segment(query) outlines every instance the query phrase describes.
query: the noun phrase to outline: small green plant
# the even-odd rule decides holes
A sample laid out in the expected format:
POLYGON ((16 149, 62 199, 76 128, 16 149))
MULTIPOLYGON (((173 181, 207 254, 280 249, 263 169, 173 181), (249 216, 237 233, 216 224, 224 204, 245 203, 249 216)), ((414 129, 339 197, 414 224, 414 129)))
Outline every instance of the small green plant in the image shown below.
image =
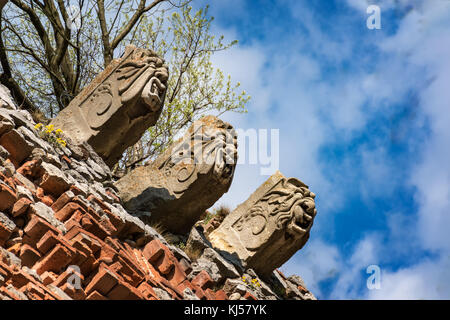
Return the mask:
POLYGON ((206 216, 203 220, 202 224, 204 225, 208 224, 208 223, 215 215, 215 214, 208 211, 206 212, 206 216))
POLYGON ((63 138, 63 132, 60 128, 55 130, 54 125, 49 125, 45 126, 41 123, 37 123, 34 128, 38 131, 39 137, 50 143, 52 146, 57 147, 66 147, 67 143, 63 138))
POLYGON ((286 293, 286 289, 283 287, 279 285, 274 285, 272 289, 273 291, 278 297, 283 298, 285 297, 286 293))
POLYGON ((221 220, 222 220, 227 216, 230 214, 231 210, 228 206, 224 205, 220 205, 217 209, 214 210, 214 214, 221 220))
POLYGON ((180 242, 176 244, 176 248, 177 247, 184 251, 186 248, 186 244, 184 242, 180 241, 180 242))

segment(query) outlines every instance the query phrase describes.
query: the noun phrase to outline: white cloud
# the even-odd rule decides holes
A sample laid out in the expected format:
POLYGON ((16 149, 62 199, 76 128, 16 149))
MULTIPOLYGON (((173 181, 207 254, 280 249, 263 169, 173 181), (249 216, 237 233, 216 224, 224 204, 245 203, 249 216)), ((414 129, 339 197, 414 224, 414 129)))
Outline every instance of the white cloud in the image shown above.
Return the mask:
POLYGON ((449 111, 450 103, 450 93, 448 89, 450 82, 450 24, 448 20, 450 13, 450 3, 443 1, 428 1, 422 9, 410 13, 402 23, 396 35, 384 43, 382 47, 386 51, 402 54, 411 65, 418 65, 426 70, 422 77, 430 80, 428 85, 420 93, 420 108, 423 115, 429 122, 430 134, 422 149, 423 153, 418 158, 418 162, 411 172, 411 183, 417 188, 416 199, 420 206, 418 216, 420 223, 419 234, 425 246, 433 250, 450 250, 450 236, 447 231, 450 224, 450 151, 447 144, 450 139, 450 115, 449 111))
POLYGON ((339 250, 336 246, 328 244, 319 239, 311 239, 305 246, 299 254, 284 265, 281 270, 287 275, 296 274, 301 276, 310 291, 319 298, 323 296, 319 284, 322 281, 336 277, 341 270, 343 262, 341 260, 339 250))
POLYGON ((381 288, 378 290, 370 290, 367 295, 367 299, 374 299, 378 300, 383 299, 446 299, 450 298, 450 281, 448 281, 450 274, 450 256, 444 256, 438 260, 425 260, 409 268, 404 268, 394 272, 382 271, 381 276, 381 288))
MULTIPOLYGON (((310 242, 284 266, 290 273, 300 273, 314 294, 322 296, 319 282, 336 277, 337 281, 331 294, 332 298, 429 298, 450 297, 448 281, 450 238, 448 227, 450 223, 450 150, 447 146, 450 139, 450 89, 450 22, 450 3, 443 1, 416 2, 406 1, 398 2, 402 9, 415 5, 402 21, 397 32, 389 38, 378 38, 377 44, 383 54, 380 60, 366 62, 374 68, 357 67, 350 73, 341 71, 333 80, 324 76, 320 59, 337 62, 347 59, 352 56, 353 45, 342 29, 343 42, 323 32, 314 19, 314 14, 301 4, 287 1, 307 29, 305 35, 294 29, 291 38, 299 37, 297 42, 282 40, 271 44, 255 42, 250 45, 240 46, 215 57, 213 62, 236 80, 253 96, 249 115, 244 116, 229 114, 223 117, 237 127, 280 128, 281 142, 281 171, 290 176, 296 176, 308 184, 317 195, 318 213, 310 242), (323 146, 334 141, 351 141, 354 134, 363 131, 371 121, 388 112, 406 97, 414 87, 419 98, 417 110, 417 129, 429 120, 430 134, 413 161, 417 164, 410 173, 409 183, 417 189, 418 213, 402 213, 380 212, 380 217, 387 215, 386 237, 369 233, 355 245, 348 261, 344 260, 338 247, 320 240, 321 230, 333 228, 333 217, 328 213, 336 212, 348 192, 355 188, 368 199, 394 191, 402 181, 393 181, 392 177, 401 177, 395 170, 405 169, 392 160, 381 139, 375 146, 364 145, 344 159, 339 171, 326 176, 320 166, 319 150, 323 146), (365 287, 365 268, 371 264, 380 264, 383 274, 382 289, 369 291, 365 287), (416 250, 431 249, 437 256, 433 258, 415 257, 416 261, 408 261, 409 268, 387 269, 382 265, 396 259, 406 259, 416 250), (359 168, 362 176, 355 175, 355 165, 359 168)), ((243 201, 268 177, 260 177, 258 166, 242 166, 237 169, 234 181, 229 193, 220 200, 233 206, 243 201)), ((228 33, 229 39, 238 38, 239 32, 219 29, 219 34, 228 33)), ((366 7, 365 1, 347 0, 356 9, 366 7)), ((392 1, 381 1, 382 8, 394 9, 392 1)))

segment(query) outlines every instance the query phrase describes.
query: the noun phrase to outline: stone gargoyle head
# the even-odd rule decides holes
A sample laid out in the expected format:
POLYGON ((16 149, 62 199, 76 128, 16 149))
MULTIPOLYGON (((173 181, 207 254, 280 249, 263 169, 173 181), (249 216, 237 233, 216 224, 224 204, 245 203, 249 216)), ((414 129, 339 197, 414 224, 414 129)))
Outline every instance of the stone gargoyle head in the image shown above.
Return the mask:
POLYGON ((308 239, 310 230, 317 212, 314 199, 316 195, 310 191, 307 186, 297 179, 293 178, 284 178, 277 186, 268 192, 256 203, 238 220, 234 223, 233 228, 242 233, 246 233, 242 236, 247 240, 245 244, 246 248, 250 251, 260 249, 267 239, 265 238, 275 234, 280 234, 295 241, 306 241, 308 239))
POLYGON ((150 49, 142 49, 132 46, 128 46, 121 58, 114 60, 62 111, 58 115, 52 122, 54 126, 61 129, 76 143, 88 142, 110 167, 119 160, 126 148, 135 144, 149 127, 154 125, 161 114, 167 89, 168 69, 163 59, 150 49))
POLYGON ((155 163, 168 179, 168 186, 171 191, 176 194, 180 194, 190 187, 190 185, 198 180, 199 175, 206 176, 210 179, 215 182, 227 191, 231 183, 237 161, 237 138, 236 133, 231 125, 213 116, 207 116, 195 122, 189 129, 183 138, 176 142, 166 155, 168 155, 163 162, 156 161, 155 163))

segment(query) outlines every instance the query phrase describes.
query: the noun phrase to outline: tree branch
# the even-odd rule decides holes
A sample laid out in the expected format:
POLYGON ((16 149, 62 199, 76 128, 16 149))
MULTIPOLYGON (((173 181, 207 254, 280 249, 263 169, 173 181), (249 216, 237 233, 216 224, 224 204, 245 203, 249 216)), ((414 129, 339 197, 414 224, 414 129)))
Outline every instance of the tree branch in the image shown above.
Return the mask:
POLYGON ((168 0, 155 0, 149 5, 147 7, 145 6, 146 0, 141 0, 138 7, 136 11, 129 21, 128 22, 123 29, 112 42, 111 45, 111 49, 115 49, 120 43, 129 33, 131 31, 142 15, 155 7, 159 4, 168 0))

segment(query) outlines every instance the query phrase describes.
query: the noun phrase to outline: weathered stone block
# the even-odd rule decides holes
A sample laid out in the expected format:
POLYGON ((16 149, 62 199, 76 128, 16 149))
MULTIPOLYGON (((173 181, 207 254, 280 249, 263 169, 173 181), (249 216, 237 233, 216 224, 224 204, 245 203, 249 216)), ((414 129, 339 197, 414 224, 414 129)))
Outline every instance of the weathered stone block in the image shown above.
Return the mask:
MULTIPOLYGON (((11 96, 11 94, 8 88, 0 84, 0 108, 6 108, 15 110, 17 108, 11 96)), ((0 10, 7 2, 7 0, 0 0, 0 10)))
POLYGON ((139 49, 133 46, 128 46, 121 58, 113 60, 102 73, 101 73, 50 123, 59 128, 77 144, 89 143, 98 154, 104 159, 105 163, 111 166, 117 162, 126 148, 134 144, 139 140, 146 129, 155 124, 161 112, 165 96, 168 75, 168 71, 163 60, 150 50, 139 49))
POLYGON ((269 275, 275 268, 279 267, 307 243, 316 212, 314 200, 315 196, 304 183, 297 179, 285 177, 278 171, 273 175, 252 194, 249 199, 240 205, 224 219, 223 223, 214 231, 208 237, 214 248, 232 253, 236 253, 245 264, 247 268, 252 268, 259 274, 263 276, 269 275))
POLYGON ((25 139, 22 133, 15 129, 14 129, 4 134, 0 137, 0 143, 10 154, 11 159, 16 167, 24 160, 30 155, 34 147, 34 145, 30 142, 25 139))
POLYGON ((193 123, 185 135, 172 145, 150 165, 137 168, 121 179, 115 184, 126 209, 147 222, 160 224, 172 233, 182 234, 187 233, 204 212, 216 202, 229 188, 231 184, 237 159, 237 138, 232 126, 213 116, 207 116, 193 123), (150 217, 140 214, 147 211, 151 213, 150 217))
POLYGON ((13 221, 10 220, 6 215, 1 212, 0 213, 0 245, 3 245, 5 241, 9 238, 14 230, 15 230, 16 226, 13 221))

